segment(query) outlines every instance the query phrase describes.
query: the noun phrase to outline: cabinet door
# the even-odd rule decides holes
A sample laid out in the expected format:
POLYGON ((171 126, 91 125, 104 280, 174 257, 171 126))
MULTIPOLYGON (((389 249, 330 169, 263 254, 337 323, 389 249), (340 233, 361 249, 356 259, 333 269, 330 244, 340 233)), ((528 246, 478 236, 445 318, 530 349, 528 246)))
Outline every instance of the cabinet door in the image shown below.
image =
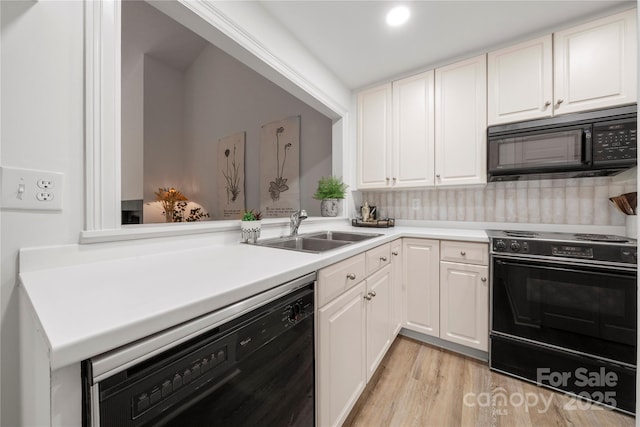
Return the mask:
POLYGON ((440 338, 484 351, 488 351, 488 337, 489 333, 488 324, 489 310, 488 267, 475 265, 441 262, 440 271, 440 296, 441 300, 440 311, 440 338))
POLYGON ((392 118, 391 107, 391 82, 384 85, 369 89, 359 93, 357 97, 357 109, 358 113, 357 126, 357 164, 358 188, 386 188, 390 183, 390 160, 391 122, 392 118))
POLYGON ((440 329, 439 322, 439 278, 439 241, 424 239, 403 239, 404 291, 404 326, 414 331, 438 337, 440 329))
POLYGON ((489 125, 532 119, 551 116, 553 112, 551 106, 553 93, 552 35, 545 36, 503 49, 489 53, 487 58, 488 88, 488 103, 487 120, 489 125))
POLYGON ((389 265, 384 268, 367 279, 366 309, 367 325, 367 382, 369 381, 391 344, 391 314, 392 310, 391 301, 391 268, 389 265))
POLYGON ((436 104, 435 152, 436 166, 436 185, 461 185, 486 183, 486 54, 440 68, 435 70, 436 104))
POLYGON ((554 34, 554 103, 555 115, 616 105, 637 102, 637 59, 636 8, 625 12, 604 18, 554 34))
POLYGON ((361 283, 318 310, 318 379, 317 383, 318 395, 318 425, 323 426, 337 426, 342 424, 364 389, 366 384, 366 341, 365 282, 361 283))
POLYGON ((434 71, 432 70, 421 74, 393 82, 393 108, 392 179, 391 184, 395 187, 405 187, 430 186, 434 185, 434 119, 434 71))
POLYGON ((402 253, 402 239, 399 239, 391 243, 391 284, 392 288, 391 292, 392 300, 392 316, 391 320, 392 328, 392 340, 398 334, 401 328, 403 315, 402 316, 403 276, 402 253))

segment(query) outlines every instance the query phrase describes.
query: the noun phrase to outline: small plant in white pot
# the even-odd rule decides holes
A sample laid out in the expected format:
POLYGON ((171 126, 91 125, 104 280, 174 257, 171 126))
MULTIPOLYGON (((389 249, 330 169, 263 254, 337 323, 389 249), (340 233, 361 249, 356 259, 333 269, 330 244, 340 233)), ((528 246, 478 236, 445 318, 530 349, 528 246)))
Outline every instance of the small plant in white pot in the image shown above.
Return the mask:
POLYGON ((334 176, 330 176, 328 177, 323 177, 319 180, 317 189, 313 197, 317 199, 321 200, 321 216, 326 217, 334 217, 338 215, 339 205, 339 200, 344 199, 348 186, 342 180, 342 178, 338 178, 334 176))
POLYGON ((244 210, 241 220, 241 227, 242 241, 245 242, 255 243, 260 236, 261 228, 261 212, 256 210, 244 210))

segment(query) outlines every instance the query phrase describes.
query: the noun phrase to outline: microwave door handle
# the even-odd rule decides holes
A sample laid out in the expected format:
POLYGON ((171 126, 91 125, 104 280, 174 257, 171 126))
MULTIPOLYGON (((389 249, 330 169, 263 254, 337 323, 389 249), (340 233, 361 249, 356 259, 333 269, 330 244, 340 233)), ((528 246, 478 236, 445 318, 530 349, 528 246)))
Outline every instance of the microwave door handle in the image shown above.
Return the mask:
POLYGON ((588 129, 584 129, 583 136, 584 142, 583 146, 584 154, 583 158, 585 164, 592 165, 592 152, 593 148, 592 139, 592 132, 590 128, 586 128, 588 129))

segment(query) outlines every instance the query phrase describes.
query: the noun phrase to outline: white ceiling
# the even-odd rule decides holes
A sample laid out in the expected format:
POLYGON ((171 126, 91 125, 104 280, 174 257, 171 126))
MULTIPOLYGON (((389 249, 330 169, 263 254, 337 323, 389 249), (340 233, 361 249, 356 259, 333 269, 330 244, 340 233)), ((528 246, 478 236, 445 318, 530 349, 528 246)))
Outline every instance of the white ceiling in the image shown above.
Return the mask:
POLYGON ((261 5, 327 67, 351 90, 407 74, 412 71, 438 66, 464 57, 483 52, 588 20, 592 17, 634 7, 637 1, 586 1, 582 0, 564 1, 404 1, 346 1, 316 0, 292 1, 262 0, 261 5), (412 14, 408 23, 400 28, 388 28, 385 23, 385 13, 395 4, 409 5, 412 14))

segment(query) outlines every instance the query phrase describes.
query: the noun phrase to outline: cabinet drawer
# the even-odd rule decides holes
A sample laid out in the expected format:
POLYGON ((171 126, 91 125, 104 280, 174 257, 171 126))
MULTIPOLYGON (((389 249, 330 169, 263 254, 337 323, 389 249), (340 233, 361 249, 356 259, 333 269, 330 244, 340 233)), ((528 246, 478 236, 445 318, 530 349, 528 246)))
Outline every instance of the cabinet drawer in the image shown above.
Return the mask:
POLYGON ((366 252, 366 275, 368 276, 383 267, 390 263, 391 255, 391 244, 387 243, 366 252))
POLYGON ((440 256, 442 261, 484 265, 488 265, 488 245, 484 243, 477 243, 454 241, 441 241, 440 256))
POLYGON ((318 276, 318 287, 317 291, 318 308, 322 306, 352 287, 358 283, 365 279, 365 253, 344 260, 320 270, 318 276))

